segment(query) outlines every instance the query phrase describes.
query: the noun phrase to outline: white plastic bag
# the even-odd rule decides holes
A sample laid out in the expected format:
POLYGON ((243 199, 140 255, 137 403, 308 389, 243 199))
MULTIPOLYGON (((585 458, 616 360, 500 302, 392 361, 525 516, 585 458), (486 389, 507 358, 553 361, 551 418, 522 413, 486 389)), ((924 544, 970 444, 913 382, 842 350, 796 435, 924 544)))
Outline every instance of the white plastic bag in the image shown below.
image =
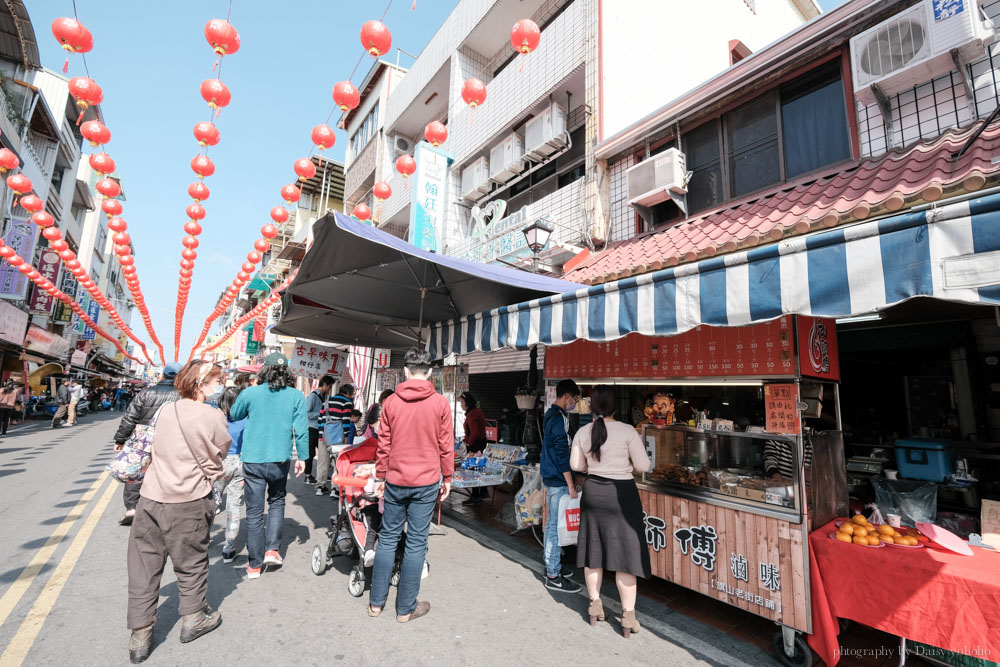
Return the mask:
POLYGON ((533 525, 541 525, 543 515, 544 491, 540 473, 536 467, 524 471, 525 482, 515 496, 515 517, 518 530, 533 525))
MULTIPOLYGON (((580 518, 580 494, 574 499, 567 494, 560 498, 558 510, 559 514, 558 519, 558 545, 561 547, 576 545, 578 541, 580 518)), ((554 508, 550 508, 550 512, 554 508)))

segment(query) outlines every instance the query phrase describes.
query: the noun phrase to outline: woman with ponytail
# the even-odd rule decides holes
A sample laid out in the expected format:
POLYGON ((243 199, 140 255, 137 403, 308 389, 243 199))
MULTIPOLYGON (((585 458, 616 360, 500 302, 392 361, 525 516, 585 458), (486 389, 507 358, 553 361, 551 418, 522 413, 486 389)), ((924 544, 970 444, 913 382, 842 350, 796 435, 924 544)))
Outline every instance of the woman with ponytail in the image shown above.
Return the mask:
POLYGON ((595 419, 577 432, 572 444, 570 464, 574 471, 587 473, 582 495, 577 557, 577 565, 584 568, 586 583, 590 599, 589 614, 592 625, 605 619, 600 593, 604 569, 614 571, 622 607, 622 627, 625 638, 640 628, 635 616, 636 576, 647 578, 651 575, 650 561, 645 537, 642 506, 633 474, 649 471, 650 463, 641 438, 632 425, 615 421, 616 397, 612 386, 600 385, 593 389, 590 406, 595 419))

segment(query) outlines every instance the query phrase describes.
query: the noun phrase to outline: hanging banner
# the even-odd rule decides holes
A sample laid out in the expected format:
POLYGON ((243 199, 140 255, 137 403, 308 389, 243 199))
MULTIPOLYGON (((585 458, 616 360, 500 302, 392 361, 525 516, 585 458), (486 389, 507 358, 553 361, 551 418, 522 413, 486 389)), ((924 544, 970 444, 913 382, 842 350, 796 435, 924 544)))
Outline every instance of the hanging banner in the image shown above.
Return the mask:
MULTIPOLYGON (((57 253, 51 250, 45 250, 41 254, 37 267, 40 274, 54 284, 58 284, 58 278, 60 270, 60 259, 57 253)), ((56 300, 53 296, 36 285, 29 303, 29 313, 47 316, 51 314, 53 306, 56 300)))
POLYGON ((448 167, 454 156, 421 140, 415 147, 414 156, 416 164, 416 170, 411 189, 411 207, 409 233, 409 243, 423 249, 438 253, 443 246, 443 225, 445 209, 448 167))
MULTIPOLYGON (((83 320, 74 313, 72 323, 71 332, 76 334, 82 336, 86 327, 83 320)), ((76 298, 76 301, 85 312, 88 310, 90 302, 90 296, 86 291, 82 291, 76 298)))
POLYGON ((348 355, 342 350, 297 339, 290 358, 289 367, 293 372, 301 373, 312 376, 331 375, 336 382, 340 382, 343 377, 346 367, 348 355))
POLYGON ((26 350, 34 350, 61 359, 65 357, 70 348, 70 341, 60 336, 35 325, 30 325, 24 339, 23 344, 26 350))
POLYGON ((391 360, 391 350, 386 348, 377 348, 375 352, 375 368, 378 369, 388 368, 391 360))
POLYGON ((0 340, 12 343, 20 346, 23 342, 29 318, 27 313, 11 304, 4 302, 0 302, 0 340))
MULTIPOLYGON (((69 296, 75 298, 77 293, 77 282, 75 276, 69 271, 64 271, 60 281, 60 290, 69 296)), ((53 321, 67 323, 73 321, 74 314, 71 308, 62 302, 57 302, 53 321)))
MULTIPOLYGON (((99 303, 95 299, 90 299, 87 308, 87 313, 91 320, 97 323, 100 316, 101 308, 99 303)), ((86 340, 95 340, 97 332, 88 325, 84 330, 81 339, 86 340)))
MULTIPOLYGON (((33 225, 26 220, 13 218, 10 228, 4 239, 5 244, 13 248, 25 261, 29 261, 33 258, 37 234, 33 225)), ((13 266, 3 261, 0 265, 0 298, 11 300, 23 300, 29 280, 13 266)))

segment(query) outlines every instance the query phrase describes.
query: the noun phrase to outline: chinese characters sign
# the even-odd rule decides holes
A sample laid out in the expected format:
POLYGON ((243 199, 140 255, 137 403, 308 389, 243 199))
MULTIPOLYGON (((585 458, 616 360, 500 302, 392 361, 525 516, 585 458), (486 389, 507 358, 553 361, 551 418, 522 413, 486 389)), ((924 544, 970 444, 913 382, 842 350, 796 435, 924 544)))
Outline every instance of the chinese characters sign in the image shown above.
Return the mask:
POLYGON ((933 0, 932 4, 935 22, 938 22, 952 17, 964 11, 964 0, 933 0))
POLYGON ((790 434, 798 434, 802 431, 797 407, 798 399, 798 389, 796 384, 788 384, 769 384, 764 386, 764 395, 766 419, 766 431, 771 433, 790 434))
POLYGON ((412 201, 410 216, 410 243, 424 250, 440 253, 443 245, 442 241, 443 225, 445 217, 446 189, 448 166, 453 158, 445 152, 435 148, 425 142, 419 142, 416 146, 414 153, 416 164, 415 183, 411 185, 412 201))
MULTIPOLYGON (((37 268, 40 274, 54 284, 58 284, 58 278, 60 267, 60 260, 57 253, 50 250, 42 251, 37 268)), ((47 292, 36 287, 29 302, 29 313, 47 315, 51 314, 55 298, 47 292)))
POLYGON ((835 320, 833 319, 796 316, 798 345, 802 375, 835 380, 840 380, 839 360, 835 320))
MULTIPOLYGON (((87 309, 87 313, 91 320, 96 323, 100 316, 101 308, 99 303, 94 299, 90 297, 87 309)), ((95 340, 96 336, 96 331, 87 324, 81 336, 81 340, 95 340)))
MULTIPOLYGON (((22 257, 29 261, 33 256, 37 236, 36 229, 28 221, 15 218, 11 220, 11 226, 4 240, 5 244, 11 247, 22 257)), ((29 280, 13 266, 3 261, 0 265, 0 298, 14 300, 23 300, 29 280)))
POLYGON ((342 380, 346 366, 347 353, 332 347, 320 345, 303 340, 297 339, 289 363, 289 368, 294 372, 315 376, 331 375, 337 383, 342 380))

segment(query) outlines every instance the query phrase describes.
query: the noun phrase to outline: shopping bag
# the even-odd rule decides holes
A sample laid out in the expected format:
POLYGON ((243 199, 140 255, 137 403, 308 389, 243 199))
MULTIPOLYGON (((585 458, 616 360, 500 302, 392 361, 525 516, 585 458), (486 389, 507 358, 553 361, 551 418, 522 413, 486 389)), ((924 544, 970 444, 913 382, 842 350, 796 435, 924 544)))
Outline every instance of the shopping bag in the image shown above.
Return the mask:
POLYGON ((560 498, 558 510, 559 514, 558 519, 558 545, 561 547, 576 545, 578 541, 580 518, 580 501, 579 494, 576 499, 572 498, 567 494, 560 498))
POLYGON ((136 483, 142 481, 151 461, 154 435, 156 422, 162 409, 162 405, 157 411, 148 425, 139 424, 135 426, 132 434, 106 468, 107 473, 118 481, 125 483, 136 483))
POLYGON ((541 525, 543 516, 544 490, 540 473, 537 468, 531 468, 524 471, 525 481, 515 496, 515 517, 518 530, 533 525, 541 525))
POLYGON ((340 421, 338 421, 324 425, 324 443, 329 446, 334 445, 340 445, 344 443, 345 435, 343 425, 340 421))

